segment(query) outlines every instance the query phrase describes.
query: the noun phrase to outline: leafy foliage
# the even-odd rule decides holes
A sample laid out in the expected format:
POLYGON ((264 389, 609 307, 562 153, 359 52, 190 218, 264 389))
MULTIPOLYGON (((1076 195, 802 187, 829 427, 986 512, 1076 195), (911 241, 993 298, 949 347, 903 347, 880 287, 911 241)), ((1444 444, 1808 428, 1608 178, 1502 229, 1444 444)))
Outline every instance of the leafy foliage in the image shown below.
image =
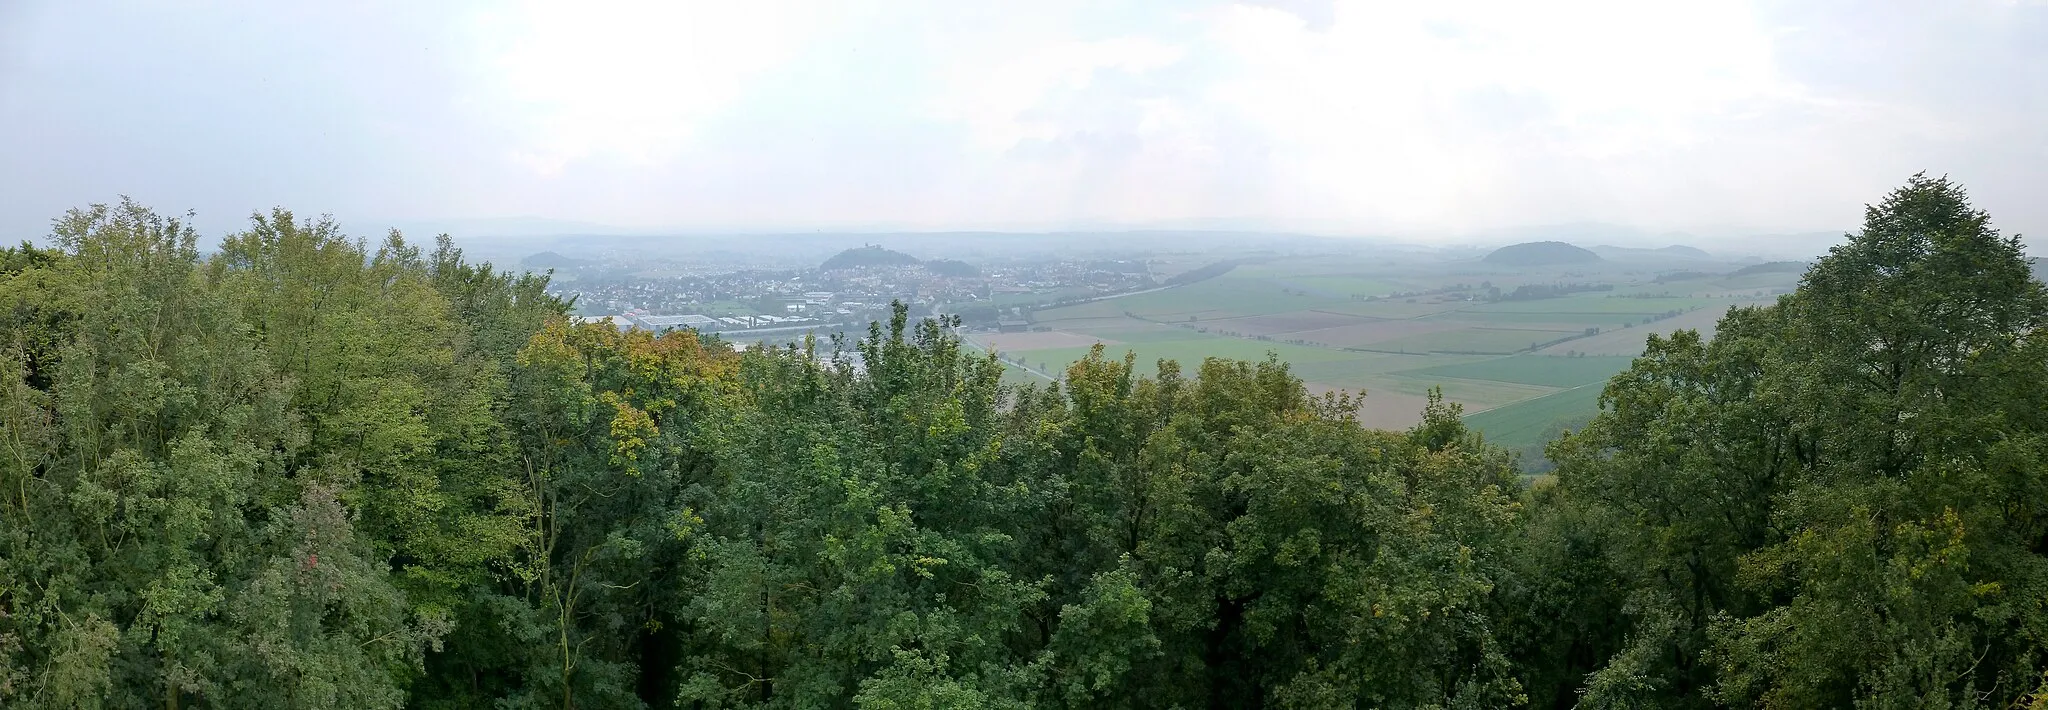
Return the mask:
POLYGON ((1488 445, 1436 394, 1411 432, 1359 428, 1355 396, 1312 396, 1278 360, 1137 363, 1091 351, 1048 386, 1004 386, 1002 363, 962 348, 953 319, 912 322, 903 308, 860 338, 734 352, 719 341, 571 323, 540 277, 469 264, 445 237, 428 253, 394 232, 373 249, 326 221, 263 213, 204 258, 189 227, 131 203, 77 210, 57 222, 53 247, 0 249, 0 700, 6 707, 745 707, 749 708, 1330 707, 2033 707, 2048 696, 2048 478, 2048 348, 2038 338, 2048 300, 2018 249, 1948 181, 1915 176, 1777 305, 1730 311, 1711 343, 1688 331, 1661 338, 1605 388, 1602 413, 1548 447, 1556 476, 1524 484, 1512 453, 1488 445))
MULTIPOLYGON (((1587 613, 1621 615, 1634 622, 1600 644, 1612 657, 1590 685, 1605 705, 1756 705, 1770 707, 2003 707, 2020 702, 2043 668, 2048 531, 2034 501, 2044 500, 2044 342, 2035 337, 2048 317, 2041 283, 2031 279, 2017 239, 2000 236, 1948 180, 1919 176, 1867 211, 1864 229, 1807 271, 1800 290, 1774 306, 1730 311, 1710 344, 1689 332, 1651 341, 1646 355, 1607 387, 1605 414, 1553 446, 1561 497, 1601 522, 1598 535, 1577 544, 1619 577, 1610 602, 1587 613)), ((1559 529, 1542 545, 1571 547, 1585 533, 1559 529)))

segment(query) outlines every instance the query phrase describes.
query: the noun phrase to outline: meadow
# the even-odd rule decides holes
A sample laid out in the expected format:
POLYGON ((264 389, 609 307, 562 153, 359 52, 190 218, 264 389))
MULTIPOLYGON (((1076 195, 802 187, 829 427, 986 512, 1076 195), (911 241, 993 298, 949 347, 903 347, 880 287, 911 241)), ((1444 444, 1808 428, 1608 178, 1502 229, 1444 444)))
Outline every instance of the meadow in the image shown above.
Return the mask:
MULTIPOLYGON (((1648 336, 1690 327, 1707 333, 1728 307, 1766 302, 1771 292, 1796 284, 1797 274, 1724 275, 1738 266, 1694 261, 1678 265, 1625 263, 1515 270, 1459 259, 1403 254, 1392 258, 1322 255, 1269 259, 1174 288, 1032 312, 1032 334, 978 334, 974 341, 1041 372, 1058 373, 1100 341, 1111 358, 1133 353, 1141 371, 1151 373, 1159 360, 1176 360, 1187 371, 1210 357, 1283 361, 1315 391, 1368 392, 1363 420, 1376 427, 1403 428, 1419 420, 1423 396, 1435 387, 1464 408, 1468 424, 1497 442, 1528 452, 1539 452, 1542 439, 1566 424, 1575 426, 1595 413, 1601 383, 1627 367, 1648 336), (1608 288, 1543 299, 1488 301, 1488 289, 1560 283, 1598 283, 1608 288), (1684 281, 1657 278, 1680 269, 1701 274, 1684 281)), ((1012 379, 1044 381, 1042 377, 1017 369, 1012 379)))
POLYGON ((1465 421, 1468 426, 1483 433, 1490 442, 1509 448, 1526 452, 1545 443, 1556 427, 1574 426, 1588 418, 1596 411, 1604 383, 1596 383, 1558 391, 1510 405, 1468 415, 1465 421))
POLYGON ((1632 358, 1609 356, 1573 357, 1525 354, 1476 362, 1450 364, 1417 370, 1414 374, 1454 378, 1495 381, 1555 387, 1574 387, 1603 381, 1628 366, 1632 358))

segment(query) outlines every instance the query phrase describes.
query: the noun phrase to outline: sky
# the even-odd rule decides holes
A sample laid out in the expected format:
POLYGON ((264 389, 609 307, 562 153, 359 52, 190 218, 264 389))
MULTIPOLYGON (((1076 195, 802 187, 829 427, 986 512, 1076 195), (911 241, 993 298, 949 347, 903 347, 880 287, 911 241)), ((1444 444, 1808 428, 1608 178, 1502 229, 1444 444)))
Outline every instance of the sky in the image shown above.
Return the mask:
POLYGON ((128 196, 164 212, 195 211, 203 231, 234 230, 259 208, 334 214, 355 232, 401 223, 514 224, 539 220, 698 231, 1146 228, 1222 226, 1430 240, 1530 225, 1594 222, 1699 234, 1851 230, 1865 206, 1921 170, 1958 179, 2006 232, 2048 233, 2048 0, 1800 1, 1488 0, 1461 2, 1358 0, 961 2, 957 0, 345 2, 0 0, 0 237, 38 236, 66 209, 128 196))

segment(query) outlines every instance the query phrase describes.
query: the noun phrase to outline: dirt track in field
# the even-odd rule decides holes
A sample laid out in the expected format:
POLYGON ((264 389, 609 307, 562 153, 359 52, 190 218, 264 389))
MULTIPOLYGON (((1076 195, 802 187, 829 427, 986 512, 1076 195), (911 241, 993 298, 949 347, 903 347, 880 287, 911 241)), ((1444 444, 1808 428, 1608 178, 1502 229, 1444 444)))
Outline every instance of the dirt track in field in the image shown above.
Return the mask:
MULTIPOLYGON (((1426 397, 1382 389, 1369 392, 1356 417, 1360 423, 1369 428, 1392 430, 1405 430, 1420 422, 1422 412, 1427 402, 1426 397)), ((1324 393, 1345 389, 1355 394, 1356 390, 1310 382, 1304 384, 1310 394, 1319 396, 1324 393)))

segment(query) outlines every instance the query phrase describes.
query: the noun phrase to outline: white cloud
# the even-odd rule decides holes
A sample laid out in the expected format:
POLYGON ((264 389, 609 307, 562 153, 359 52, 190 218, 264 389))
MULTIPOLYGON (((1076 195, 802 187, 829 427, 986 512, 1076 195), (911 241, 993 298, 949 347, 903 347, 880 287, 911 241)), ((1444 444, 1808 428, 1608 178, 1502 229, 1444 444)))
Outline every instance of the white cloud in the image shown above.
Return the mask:
POLYGON ((936 115, 970 130, 961 161, 977 167, 946 196, 1007 217, 1050 214, 1084 222, 1249 217, 1314 229, 1463 231, 1535 222, 1606 220, 1659 226, 1713 224, 1835 225, 1925 157, 1898 147, 1955 138, 1967 127, 1917 107, 1807 86, 1783 66, 1782 49, 1800 38, 1743 2, 1646 3, 1629 0, 1438 3, 1338 0, 1325 11, 1300 3, 1225 4, 1194 12, 1193 32, 1160 32, 1166 20, 1110 41, 1077 42, 1054 32, 997 60, 956 66, 936 115))
POLYGON ((2042 5, 2001 0, 1845 5, 1758 0, 1477 0, 1473 1, 1297 0, 982 3, 945 0, 657 0, 377 2, 346 11, 236 0, 145 11, 73 3, 33 4, 0 24, 1 121, 9 122, 0 191, 21 198, 0 216, 32 230, 61 208, 125 192, 231 218, 251 206, 476 216, 529 214, 633 225, 877 225, 1038 227, 1232 218, 1234 223, 1330 232, 1453 233, 1518 224, 1605 221, 1669 230, 1718 225, 1797 229, 1853 226, 1861 207, 1918 169, 1952 173, 2011 231, 2042 232, 2047 76, 2042 5), (295 169, 284 177, 237 168, 266 161, 295 169), (163 111, 122 112, 139 101, 163 111), (224 44, 220 27, 243 28, 224 44))
POLYGON ((979 150, 1005 152, 1028 140, 1055 140, 1063 133, 1060 118, 1037 110, 1057 91, 1079 91, 1088 89, 1102 70, 1140 74, 1171 65, 1183 58, 1184 49, 1139 36, 1089 42, 1062 42, 1033 48, 988 67, 965 65, 949 73, 947 92, 934 102, 933 114, 940 119, 961 122, 969 127, 979 150))
POLYGON ((1353 0, 1337 3, 1329 29, 1318 32, 1288 13, 1261 7, 1233 6, 1213 15, 1213 39, 1239 68, 1209 92, 1220 109, 1245 115, 1276 148, 1275 178, 1298 183, 1282 212, 1385 227, 1471 227, 1530 216, 1548 206, 1573 211, 1588 186, 1559 191, 1558 172, 1597 177, 1601 163, 1685 149, 1706 139, 1705 123, 1771 102, 1796 100, 1801 90, 1774 71, 1768 34, 1736 3, 1675 4, 1596 0, 1566 3, 1403 3, 1353 0))
POLYGON ((749 0, 742 2, 631 0, 550 1, 530 0, 476 17, 475 36, 482 53, 479 109, 509 129, 517 141, 512 159, 543 174, 554 174, 578 160, 606 159, 640 167, 667 162, 688 144, 699 124, 739 100, 753 80, 794 57, 817 14, 782 0, 749 0))

